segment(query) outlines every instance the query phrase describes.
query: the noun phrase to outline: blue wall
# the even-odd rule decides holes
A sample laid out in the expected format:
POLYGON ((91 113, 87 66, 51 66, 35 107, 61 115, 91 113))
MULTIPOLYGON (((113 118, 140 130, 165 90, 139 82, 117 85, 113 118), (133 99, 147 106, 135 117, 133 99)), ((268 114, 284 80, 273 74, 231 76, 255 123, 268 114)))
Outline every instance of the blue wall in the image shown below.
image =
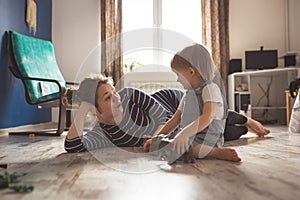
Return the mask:
MULTIPOLYGON (((26 103, 24 89, 21 81, 12 76, 12 75, 8 68, 7 39, 6 30, 13 30, 27 35, 31 35, 25 21, 26 11, 26 0, 0 0, 0 129, 3 128, 13 127, 22 125, 42 123, 51 121, 51 109, 39 109, 35 106, 31 106, 26 103)), ((36 37, 44 39, 51 40, 52 12, 52 0, 39 0, 37 3, 37 32, 35 36, 36 37)))

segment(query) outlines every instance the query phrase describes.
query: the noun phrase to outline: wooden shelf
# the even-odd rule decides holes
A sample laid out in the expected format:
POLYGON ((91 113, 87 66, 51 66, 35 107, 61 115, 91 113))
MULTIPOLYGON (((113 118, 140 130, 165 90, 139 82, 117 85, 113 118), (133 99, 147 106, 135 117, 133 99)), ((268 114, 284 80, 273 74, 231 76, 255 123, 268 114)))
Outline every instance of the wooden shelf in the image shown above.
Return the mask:
POLYGON ((262 109, 286 109, 286 107, 284 106, 280 106, 282 107, 251 107, 252 110, 256 110, 255 109, 257 110, 262 109))
POLYGON ((249 112, 247 112, 247 115, 255 119, 259 119, 264 116, 258 116, 266 113, 260 111, 266 110, 271 114, 267 116, 275 117, 279 124, 285 124, 288 120, 284 111, 287 109, 285 105, 286 103, 285 91, 291 81, 295 80, 299 76, 300 72, 300 67, 287 67, 283 68, 279 68, 271 69, 240 72, 233 73, 228 76, 228 105, 230 109, 238 111, 241 106, 235 105, 235 101, 238 102, 235 97, 239 96, 238 93, 241 96, 248 94, 250 95, 250 101, 249 112), (273 105, 271 106, 264 106, 266 105, 273 105))

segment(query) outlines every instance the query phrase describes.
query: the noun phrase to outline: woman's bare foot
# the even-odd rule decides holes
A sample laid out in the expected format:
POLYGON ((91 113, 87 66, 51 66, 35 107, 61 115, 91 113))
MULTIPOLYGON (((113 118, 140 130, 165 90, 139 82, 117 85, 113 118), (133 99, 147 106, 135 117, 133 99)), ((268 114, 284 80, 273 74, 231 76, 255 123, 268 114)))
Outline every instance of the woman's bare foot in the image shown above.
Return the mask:
POLYGON ((227 148, 213 148, 207 156, 207 157, 214 158, 222 160, 237 162, 240 162, 241 160, 241 159, 238 155, 235 149, 227 148))
POLYGON ((270 133, 270 130, 266 129, 261 123, 253 119, 248 117, 247 120, 246 124, 245 122, 245 127, 246 125, 249 131, 254 133, 260 137, 264 137, 266 135, 270 133))

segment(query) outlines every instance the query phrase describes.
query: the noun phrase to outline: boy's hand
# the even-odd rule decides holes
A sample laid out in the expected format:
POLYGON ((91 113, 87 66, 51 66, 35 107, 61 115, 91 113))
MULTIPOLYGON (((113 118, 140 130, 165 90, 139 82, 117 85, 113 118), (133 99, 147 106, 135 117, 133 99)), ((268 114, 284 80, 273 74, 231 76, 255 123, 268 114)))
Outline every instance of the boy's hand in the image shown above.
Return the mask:
POLYGON ((189 149, 189 137, 185 136, 186 135, 181 132, 174 138, 173 145, 173 151, 175 151, 179 154, 181 155, 182 154, 188 151, 189 149))

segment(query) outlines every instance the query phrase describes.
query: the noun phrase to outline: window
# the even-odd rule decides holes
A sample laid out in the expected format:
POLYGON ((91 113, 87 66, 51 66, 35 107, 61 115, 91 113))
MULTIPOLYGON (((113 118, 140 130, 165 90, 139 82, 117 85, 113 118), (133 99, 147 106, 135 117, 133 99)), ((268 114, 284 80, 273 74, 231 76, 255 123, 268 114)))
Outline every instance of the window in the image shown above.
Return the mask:
POLYGON ((201 0, 188 0, 190 1, 174 0, 123 0, 123 33, 124 63, 128 66, 125 71, 129 71, 130 66, 135 69, 142 65, 138 70, 155 71, 160 71, 165 69, 169 69, 171 59, 176 52, 184 47, 194 42, 202 43, 202 33, 201 29, 202 24, 201 15, 201 0))

